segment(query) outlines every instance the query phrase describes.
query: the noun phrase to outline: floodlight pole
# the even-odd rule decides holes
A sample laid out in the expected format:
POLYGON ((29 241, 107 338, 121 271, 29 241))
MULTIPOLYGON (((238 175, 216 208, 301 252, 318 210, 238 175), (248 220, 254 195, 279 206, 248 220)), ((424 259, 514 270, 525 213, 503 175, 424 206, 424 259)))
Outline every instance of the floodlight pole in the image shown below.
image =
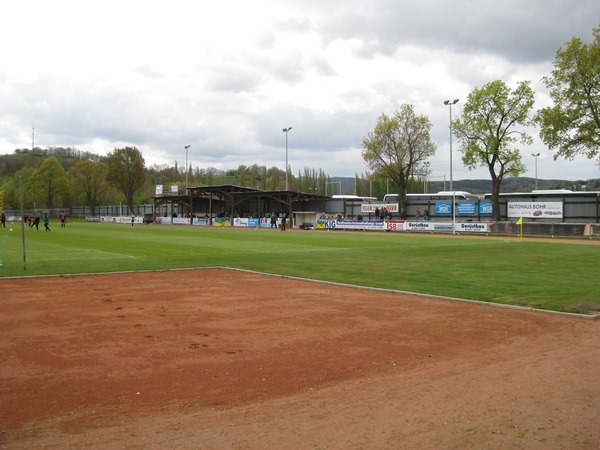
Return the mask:
POLYGON ((538 188, 538 158, 540 155, 539 151, 538 153, 534 153, 530 154, 535 158, 535 190, 539 189, 538 188))
POLYGON ((445 99, 444 104, 449 106, 450 121, 449 123, 450 137, 449 135, 450 141, 449 139, 450 151, 450 190, 453 191, 453 172, 452 149, 452 105, 456 104, 459 100, 460 99, 455 99, 453 100, 446 100, 445 99))
POLYGON ((186 151, 186 159, 185 178, 185 183, 186 193, 187 195, 188 183, 188 150, 191 146, 192 145, 187 145, 184 147, 186 151))
POLYGON ((281 130, 285 133, 286 137, 285 148, 286 152, 285 169, 285 189, 287 192, 288 188, 288 133, 292 128, 293 127, 288 127, 281 130))
POLYGON ((456 104, 460 99, 455 99, 453 100, 445 100, 444 104, 449 106, 449 111, 450 117, 449 128, 450 134, 449 132, 450 158, 450 189, 453 193, 452 208, 452 225, 453 233, 454 235, 455 219, 455 193, 453 187, 453 180, 452 147, 452 105, 456 104))

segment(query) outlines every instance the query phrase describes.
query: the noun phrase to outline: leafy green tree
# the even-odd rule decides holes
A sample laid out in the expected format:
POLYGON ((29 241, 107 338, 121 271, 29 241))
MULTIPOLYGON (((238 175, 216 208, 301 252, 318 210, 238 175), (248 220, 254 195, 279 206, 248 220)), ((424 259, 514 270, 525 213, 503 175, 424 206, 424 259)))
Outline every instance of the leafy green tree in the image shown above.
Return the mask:
MULTIPOLYGON (((20 203, 21 181, 25 187, 28 180, 36 169, 29 167, 23 167, 14 173, 3 177, 0 180, 0 190, 5 191, 4 204, 4 209, 20 209, 20 203)), ((29 209, 34 203, 27 197, 23 195, 23 206, 29 209)))
POLYGON ((113 184, 124 196, 130 212, 133 213, 134 197, 136 192, 144 186, 146 173, 145 166, 145 161, 140 151, 135 147, 124 147, 126 148, 116 149, 107 156, 107 167, 108 165, 107 178, 108 182, 113 184))
POLYGON ((109 187, 107 180, 107 173, 108 169, 105 163, 99 162, 95 162, 88 160, 83 160, 75 164, 69 171, 69 176, 71 177, 73 186, 80 189, 83 192, 87 206, 90 206, 91 214, 95 215, 95 208, 98 204, 104 193, 108 191, 109 187))
POLYGON ((557 51, 552 75, 543 78, 555 106, 541 109, 536 116, 536 122, 541 128, 540 137, 549 148, 555 151, 555 159, 561 156, 571 160, 575 155, 582 154, 591 159, 600 155, 600 25, 593 30, 594 42, 587 44, 575 36, 566 46, 557 51))
POLYGON ((412 105, 404 103, 392 117, 382 114, 378 119, 374 131, 369 133, 362 143, 362 158, 366 165, 378 176, 388 178, 392 184, 397 187, 400 201, 400 206, 404 208, 406 204, 406 196, 408 180, 413 171, 423 163, 426 159, 435 154, 436 146, 431 139, 430 133, 432 125, 426 116, 416 114, 412 105))
POLYGON ((44 160, 42 164, 32 175, 27 181, 25 189, 28 194, 34 199, 39 200, 41 204, 51 209, 55 207, 55 200, 61 198, 66 198, 69 193, 69 187, 67 175, 63 167, 60 163, 57 157, 52 156, 44 160))
POLYGON ((500 187, 503 179, 508 176, 517 176, 525 171, 520 152, 514 145, 518 143, 523 144, 532 144, 532 138, 523 130, 516 127, 530 125, 529 113, 534 103, 534 94, 527 80, 519 83, 513 91, 501 80, 491 82, 480 88, 476 88, 470 93, 461 116, 452 122, 453 134, 458 138, 465 166, 471 170, 478 166, 487 167, 492 181, 493 220, 498 221, 500 217, 499 202, 500 187))

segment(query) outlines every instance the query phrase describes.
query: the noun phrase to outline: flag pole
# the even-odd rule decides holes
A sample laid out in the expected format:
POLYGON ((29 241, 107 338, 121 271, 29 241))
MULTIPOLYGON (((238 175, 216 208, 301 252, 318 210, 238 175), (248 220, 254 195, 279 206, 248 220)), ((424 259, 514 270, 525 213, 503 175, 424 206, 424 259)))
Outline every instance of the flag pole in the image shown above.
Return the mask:
POLYGON ((520 239, 522 239, 523 233, 523 219, 521 216, 516 223, 516 224, 520 226, 520 239))

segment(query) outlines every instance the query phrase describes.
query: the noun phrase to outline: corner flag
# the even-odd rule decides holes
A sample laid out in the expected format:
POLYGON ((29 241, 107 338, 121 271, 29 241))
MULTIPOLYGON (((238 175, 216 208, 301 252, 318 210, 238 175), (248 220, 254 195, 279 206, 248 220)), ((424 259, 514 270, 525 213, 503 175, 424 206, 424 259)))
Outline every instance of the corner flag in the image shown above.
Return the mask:
POLYGON ((516 223, 517 225, 521 225, 523 224, 523 220, 521 216, 516 223))

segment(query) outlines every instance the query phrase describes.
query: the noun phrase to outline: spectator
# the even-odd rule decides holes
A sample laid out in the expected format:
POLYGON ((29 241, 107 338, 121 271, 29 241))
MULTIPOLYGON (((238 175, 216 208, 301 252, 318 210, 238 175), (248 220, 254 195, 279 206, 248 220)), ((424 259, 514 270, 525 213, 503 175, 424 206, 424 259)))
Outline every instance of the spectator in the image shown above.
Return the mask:
POLYGON ((286 231, 286 225, 287 213, 285 213, 282 215, 281 222, 281 231, 286 231))
POLYGON ((277 228, 277 221, 278 215, 276 211, 274 210, 273 210, 271 215, 270 222, 270 227, 273 228, 277 228))

